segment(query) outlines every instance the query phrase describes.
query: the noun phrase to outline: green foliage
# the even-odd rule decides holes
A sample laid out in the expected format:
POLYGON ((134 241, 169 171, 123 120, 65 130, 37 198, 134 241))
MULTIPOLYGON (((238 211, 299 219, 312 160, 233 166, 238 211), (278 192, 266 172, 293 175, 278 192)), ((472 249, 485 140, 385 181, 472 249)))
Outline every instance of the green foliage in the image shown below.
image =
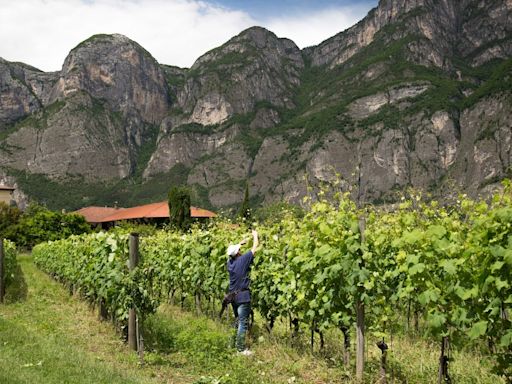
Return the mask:
POLYGON ((253 213, 253 217, 257 222, 262 223, 269 225, 276 224, 288 217, 293 217, 297 219, 304 217, 305 213, 304 209, 300 206, 284 202, 279 201, 274 203, 264 205, 255 209, 253 213))
POLYGON ((499 94, 501 92, 509 92, 512 88, 512 59, 508 59, 503 61, 498 61, 482 66, 482 68, 478 75, 483 74, 484 79, 481 85, 467 98, 461 101, 460 107, 464 109, 470 107, 480 100, 491 95, 499 94))
MULTIPOLYGON (((424 333, 430 338, 450 337, 453 347, 472 345, 480 338, 491 343, 497 370, 501 375, 510 375, 510 346, 512 342, 510 312, 512 289, 511 275, 512 261, 512 195, 510 186, 506 186, 504 192, 495 196, 491 203, 472 201, 463 196, 451 206, 443 207, 434 201, 426 202, 419 196, 413 195, 391 211, 369 207, 361 211, 346 193, 328 201, 321 195, 300 218, 290 212, 281 213, 280 220, 256 227, 260 235, 261 249, 256 253, 251 274, 252 303, 265 320, 297 319, 301 327, 312 327, 327 330, 344 326, 351 327, 355 320, 355 303, 362 301, 366 306, 365 326, 371 336, 383 338, 399 330, 408 310, 418 313, 424 333)), ((196 297, 221 298, 228 287, 226 268, 226 246, 248 235, 249 227, 220 220, 205 228, 193 227, 187 232, 158 232, 142 239, 140 248, 144 258, 140 271, 134 278, 139 287, 137 301, 148 310, 170 296, 186 299, 196 297)), ((51 260, 40 264, 66 281, 73 281, 77 266, 69 276, 68 266, 86 252, 88 262, 80 261, 80 267, 92 263, 88 277, 81 282, 98 281, 98 286, 90 293, 94 296, 108 288, 111 293, 104 297, 117 308, 128 299, 115 296, 129 290, 116 285, 115 273, 112 281, 106 278, 107 270, 96 275, 96 263, 125 258, 126 250, 116 253, 111 239, 94 235, 37 246, 37 253, 51 260)))
POLYGON ((32 252, 34 256, 35 263, 42 269, 68 286, 79 290, 83 297, 95 304, 101 300, 106 307, 111 317, 120 325, 126 324, 129 309, 133 307, 140 313, 153 313, 156 309, 156 303, 151 294, 151 271, 144 268, 143 261, 139 262, 142 265, 129 272, 128 265, 129 254, 128 249, 128 235, 113 233, 98 233, 90 235, 72 236, 67 239, 44 243, 35 246, 32 252))
POLYGON ((189 228, 191 221, 191 217, 190 210, 191 202, 190 191, 187 187, 181 186, 175 186, 170 189, 168 196, 170 222, 173 227, 180 230, 185 230, 189 228))
MULTIPOLYGON (((59 209, 75 210, 89 205, 112 206, 116 201, 119 206, 134 206, 166 199, 169 189, 173 185, 182 184, 187 179, 190 169, 181 163, 176 165, 167 172, 155 175, 145 181, 129 178, 107 183, 103 182, 99 183, 87 182, 80 178, 71 178, 65 181, 55 181, 42 174, 35 174, 13 169, 7 169, 8 174, 14 176, 24 192, 49 208, 54 210, 59 209)), ((193 204, 207 208, 212 208, 206 192, 197 187, 193 187, 198 193, 193 194, 193 204)))
POLYGON ((157 225, 147 224, 142 224, 136 223, 129 221, 121 221, 116 223, 116 225, 108 230, 108 232, 126 235, 133 233, 137 233, 141 236, 151 236, 156 234, 158 230, 157 225))
POLYGON ((36 204, 32 204, 20 217, 18 223, 9 227, 6 231, 6 237, 16 242, 18 246, 30 248, 43 241, 62 239, 74 234, 86 233, 91 231, 90 225, 86 221, 84 217, 80 215, 61 213, 49 210, 36 204))
POLYGON ((147 132, 144 136, 144 141, 138 149, 137 154, 137 162, 133 177, 135 179, 142 179, 142 174, 146 168, 150 159, 152 155, 155 151, 157 147, 157 140, 159 131, 159 127, 156 125, 150 125, 147 130, 147 132))
POLYGON ((213 133, 217 127, 219 125, 204 125, 197 123, 187 123, 189 124, 184 124, 180 125, 175 128, 173 128, 172 133, 181 133, 179 132, 188 133, 192 133, 203 134, 208 135, 213 133))
POLYGON ((196 68, 191 70, 187 73, 187 77, 195 77, 207 73, 214 74, 217 79, 226 82, 230 82, 231 75, 233 67, 239 68, 248 65, 258 57, 258 52, 256 48, 246 44, 244 52, 229 51, 225 53, 221 52, 224 45, 207 53, 210 54, 214 53, 216 57, 212 60, 209 60, 202 63, 196 68))
MULTIPOLYGON (((6 287, 10 286, 14 281, 16 277, 16 273, 18 269, 17 266, 17 258, 18 254, 16 246, 14 242, 4 239, 3 238, 4 261, 4 282, 6 287)), ((0 236, 0 240, 2 240, 2 236, 0 236)))
POLYGON ((17 224, 21 215, 21 211, 16 207, 12 207, 7 204, 3 202, 0 202, 0 238, 5 237, 7 231, 9 227, 17 224))
POLYGON ((102 41, 106 42, 112 40, 112 35, 106 34, 95 34, 80 43, 71 50, 71 52, 80 48, 92 42, 98 42, 102 41))
POLYGON ((251 216, 251 212, 249 202, 249 184, 247 181, 244 194, 244 198, 240 206, 238 213, 238 217, 245 220, 250 220, 251 216))

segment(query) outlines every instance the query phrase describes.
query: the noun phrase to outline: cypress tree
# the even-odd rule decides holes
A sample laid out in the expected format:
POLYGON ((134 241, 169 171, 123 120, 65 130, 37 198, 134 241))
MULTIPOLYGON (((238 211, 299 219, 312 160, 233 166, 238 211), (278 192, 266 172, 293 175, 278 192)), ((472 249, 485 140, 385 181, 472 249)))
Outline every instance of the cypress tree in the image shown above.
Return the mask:
POLYGON ((168 198, 170 221, 171 225, 180 230, 185 230, 189 228, 191 221, 191 214, 190 210, 191 202, 190 192, 188 188, 183 186, 178 186, 171 188, 168 194, 168 198))
POLYGON ((249 220, 251 216, 251 214, 249 202, 249 184, 247 181, 245 191, 244 198, 238 213, 238 216, 243 219, 249 220))

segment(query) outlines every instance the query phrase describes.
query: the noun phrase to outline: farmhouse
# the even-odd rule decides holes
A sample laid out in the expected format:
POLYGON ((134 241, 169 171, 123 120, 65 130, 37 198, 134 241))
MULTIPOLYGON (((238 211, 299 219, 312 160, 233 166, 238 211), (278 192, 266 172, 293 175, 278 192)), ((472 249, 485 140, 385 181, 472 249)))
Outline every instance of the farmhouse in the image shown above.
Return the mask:
MULTIPOLYGON (((95 206, 86 207, 74 212, 85 217, 86 221, 94 225, 100 225, 103 227, 108 227, 113 225, 117 222, 130 220, 147 223, 160 223, 169 218, 169 209, 167 200, 160 202, 154 203, 128 208, 97 207, 95 206)), ((205 209, 195 207, 191 207, 191 218, 201 220, 208 219, 216 216, 215 213, 205 209)))

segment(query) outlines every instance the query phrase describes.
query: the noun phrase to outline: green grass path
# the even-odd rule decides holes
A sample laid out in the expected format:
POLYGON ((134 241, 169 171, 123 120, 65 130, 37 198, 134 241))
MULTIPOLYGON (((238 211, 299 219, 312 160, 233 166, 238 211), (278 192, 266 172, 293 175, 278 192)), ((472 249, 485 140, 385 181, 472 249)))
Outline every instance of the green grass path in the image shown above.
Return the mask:
POLYGON ((149 382, 144 371, 137 366, 137 358, 124 344, 115 333, 111 324, 98 321, 95 313, 88 308, 87 304, 73 297, 61 286, 35 267, 30 256, 24 255, 19 258, 18 278, 14 286, 8 288, 5 305, 0 305, 0 384, 24 383, 140 383, 149 382))

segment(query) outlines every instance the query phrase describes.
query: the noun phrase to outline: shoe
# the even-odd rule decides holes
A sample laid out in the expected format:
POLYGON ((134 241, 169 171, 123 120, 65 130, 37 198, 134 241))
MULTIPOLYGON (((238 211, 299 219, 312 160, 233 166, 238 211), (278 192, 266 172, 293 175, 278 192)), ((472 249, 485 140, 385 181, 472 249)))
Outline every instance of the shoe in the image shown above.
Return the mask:
POLYGON ((250 356, 254 354, 254 352, 250 350, 246 349, 244 351, 240 351, 236 354, 247 356, 250 356))

